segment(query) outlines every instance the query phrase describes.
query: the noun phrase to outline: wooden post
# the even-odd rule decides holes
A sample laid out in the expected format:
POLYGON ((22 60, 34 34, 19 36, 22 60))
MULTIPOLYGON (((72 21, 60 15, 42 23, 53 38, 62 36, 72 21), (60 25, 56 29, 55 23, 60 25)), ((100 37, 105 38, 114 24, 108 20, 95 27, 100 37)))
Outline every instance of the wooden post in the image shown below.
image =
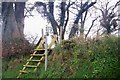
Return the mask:
POLYGON ((60 43, 62 40, 62 26, 60 26, 60 43))
POLYGON ((41 30, 42 34, 42 38, 44 34, 43 32, 43 29, 41 30))
POLYGON ((47 69, 47 58, 48 54, 47 47, 48 49, 47 44, 47 29, 46 27, 46 31, 45 40, 45 72, 47 69))

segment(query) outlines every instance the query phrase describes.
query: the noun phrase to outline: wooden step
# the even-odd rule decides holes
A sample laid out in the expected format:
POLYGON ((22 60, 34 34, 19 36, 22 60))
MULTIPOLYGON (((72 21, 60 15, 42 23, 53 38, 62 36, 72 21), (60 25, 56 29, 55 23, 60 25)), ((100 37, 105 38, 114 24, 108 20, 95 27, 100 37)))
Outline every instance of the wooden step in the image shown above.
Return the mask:
POLYGON ((46 49, 34 49, 34 51, 39 51, 44 50, 46 49))
POLYGON ((35 62, 39 62, 43 60, 28 60, 26 61, 35 62))
MULTIPOLYGON (((36 51, 44 51, 46 49, 33 49, 36 51)), ((46 50, 50 50, 52 49, 48 49, 46 50)))
POLYGON ((29 72, 22 70, 20 70, 20 73, 26 73, 27 74, 29 72))
POLYGON ((35 68, 38 66, 28 65, 23 65, 24 67, 35 68))
POLYGON ((45 56, 45 54, 31 54, 31 56, 45 56))

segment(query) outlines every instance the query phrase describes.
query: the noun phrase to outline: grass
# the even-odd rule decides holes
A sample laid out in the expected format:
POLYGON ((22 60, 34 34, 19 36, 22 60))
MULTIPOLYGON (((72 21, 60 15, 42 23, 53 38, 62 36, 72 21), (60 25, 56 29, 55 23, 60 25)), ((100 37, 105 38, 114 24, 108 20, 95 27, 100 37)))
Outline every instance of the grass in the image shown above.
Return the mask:
POLYGON ((29 56, 25 56, 23 57, 21 56, 20 58, 16 58, 8 59, 6 58, 2 60, 2 73, 3 71, 2 75, 3 79, 4 77, 7 78, 16 78, 18 74, 20 69, 22 69, 23 66, 21 65, 25 64, 28 57, 29 56))
MULTIPOLYGON (((79 43, 72 41, 64 41, 62 44, 62 48, 60 43, 53 49, 53 53, 48 57, 48 67, 46 72, 44 69, 44 63, 42 63, 36 72, 21 76, 21 78, 62 78, 60 79, 65 78, 116 78, 120 76, 120 64, 119 59, 120 57, 119 52, 120 40, 119 42, 120 37, 110 36, 112 37, 105 37, 100 40, 94 41, 93 40, 84 42, 85 43, 79 43)), ((7 59, 3 59, 3 78, 16 78, 20 69, 22 69, 23 66, 21 65, 25 64, 29 56, 28 55, 26 56, 20 57, 19 59, 13 58, 11 60, 7 59)))

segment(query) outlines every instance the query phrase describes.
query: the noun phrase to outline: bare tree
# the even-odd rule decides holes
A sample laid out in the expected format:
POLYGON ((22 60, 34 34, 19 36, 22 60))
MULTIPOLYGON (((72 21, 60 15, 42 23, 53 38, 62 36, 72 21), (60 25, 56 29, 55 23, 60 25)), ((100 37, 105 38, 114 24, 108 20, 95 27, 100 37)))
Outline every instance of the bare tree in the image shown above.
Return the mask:
POLYGON ((119 4, 120 6, 120 1, 117 2, 113 5, 109 6, 110 2, 108 2, 103 6, 101 1, 101 7, 99 8, 95 6, 94 7, 99 10, 100 10, 101 14, 102 14, 101 16, 100 23, 101 25, 105 30, 104 34, 106 31, 106 34, 110 34, 115 31, 118 30, 118 26, 117 22, 119 19, 118 20, 118 15, 116 13, 118 12, 114 11, 118 9, 116 9, 119 4))
POLYGON ((69 36, 69 38, 71 38, 76 35, 74 34, 77 32, 78 28, 78 24, 80 19, 81 19, 81 31, 80 31, 82 35, 84 32, 84 24, 87 13, 87 10, 95 4, 97 2, 93 2, 89 3, 89 1, 87 1, 83 4, 81 4, 80 9, 75 20, 72 28, 71 29, 69 36), (86 12, 85 15, 84 19, 83 17, 83 13, 86 12))
MULTIPOLYGON (((55 15, 54 12, 54 1, 48 2, 48 4, 43 2, 36 2, 34 6, 31 8, 33 10, 36 6, 37 8, 42 7, 42 9, 40 8, 41 9, 37 9, 39 13, 43 15, 43 16, 48 18, 46 19, 50 22, 53 29, 53 33, 59 35, 60 35, 60 31, 62 30, 62 39, 64 39, 64 35, 66 30, 66 27, 68 23, 69 19, 69 15, 70 11, 69 9, 73 4, 76 5, 75 2, 72 2, 69 0, 67 4, 67 0, 63 1, 62 1, 59 6, 60 12, 59 17, 60 15, 59 21, 56 20, 54 16, 55 15), (58 27, 59 32, 58 34, 57 29, 58 27)), ((82 35, 84 32, 84 25, 88 11, 89 8, 93 6, 96 2, 93 2, 89 3, 89 1, 87 1, 83 4, 81 1, 81 5, 77 5, 78 8, 79 6, 80 10, 78 10, 78 13, 74 22, 73 21, 74 25, 71 30, 69 38, 70 36, 74 36, 74 35, 77 31, 78 29, 78 24, 80 19, 81 21, 81 29, 80 31, 82 35), (85 13, 83 16, 84 11, 85 13), (75 27, 76 25, 77 27, 75 27)))
POLYGON ((48 4, 48 9, 47 7, 47 3, 40 2, 36 2, 34 6, 30 9, 32 9, 31 12, 36 6, 37 8, 41 7, 44 9, 40 10, 42 9, 38 9, 38 12, 44 16, 45 17, 47 17, 47 20, 50 22, 53 29, 53 33, 59 35, 60 35, 60 29, 62 29, 62 39, 64 39, 64 35, 66 30, 66 27, 68 23, 69 19, 69 10, 70 6, 74 4, 74 2, 72 2, 69 0, 68 4, 67 5, 66 0, 64 1, 62 1, 59 6, 60 10, 60 17, 59 21, 56 20, 54 16, 55 15, 54 12, 54 1, 49 1, 48 4), (58 33, 57 31, 57 27, 59 31, 58 33))

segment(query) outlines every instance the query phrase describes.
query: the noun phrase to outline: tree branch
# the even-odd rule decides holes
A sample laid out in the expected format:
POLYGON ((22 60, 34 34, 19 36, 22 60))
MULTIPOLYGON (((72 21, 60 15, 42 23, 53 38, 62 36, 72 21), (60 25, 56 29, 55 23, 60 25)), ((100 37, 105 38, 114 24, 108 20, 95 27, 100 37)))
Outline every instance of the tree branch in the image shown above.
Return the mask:
POLYGON ((88 13, 88 9, 85 13, 84 20, 83 18, 83 22, 84 24, 88 13))
POLYGON ((32 12, 31 14, 30 10, 28 10, 25 6, 25 8, 27 12, 25 14, 24 18, 25 17, 27 16, 28 18, 27 11, 30 15, 28 15, 33 17, 32 12))
POLYGON ((85 34, 85 39, 86 39, 88 35, 94 24, 94 23, 98 18, 99 17, 96 18, 93 20, 91 25, 86 35, 85 34))
MULTIPOLYGON (((78 23, 80 18, 82 14, 83 13, 96 3, 97 2, 92 2, 88 5, 86 5, 86 7, 80 10, 76 19, 74 23, 77 24, 78 23)), ((83 6, 84 6, 84 5, 83 4, 83 6)))
POLYGON ((67 13, 67 18, 64 26, 64 30, 65 30, 69 19, 69 13, 70 9, 69 11, 70 6, 72 6, 72 5, 76 3, 74 2, 73 2, 70 4, 70 0, 66 9, 67 13))

